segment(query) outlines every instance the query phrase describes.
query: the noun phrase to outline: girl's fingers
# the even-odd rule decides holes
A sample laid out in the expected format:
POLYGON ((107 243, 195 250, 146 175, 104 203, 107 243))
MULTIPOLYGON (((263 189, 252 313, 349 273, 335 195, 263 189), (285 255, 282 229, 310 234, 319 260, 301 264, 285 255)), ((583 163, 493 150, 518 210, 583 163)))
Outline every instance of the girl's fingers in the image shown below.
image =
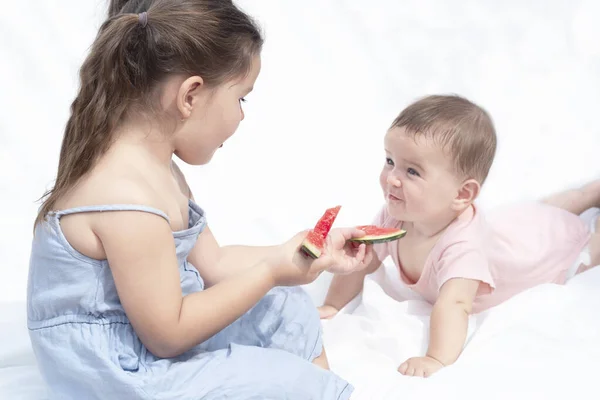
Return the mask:
POLYGON ((366 245, 363 243, 361 243, 359 247, 358 252, 356 256, 356 262, 357 260, 359 264, 363 262, 366 256, 366 245))

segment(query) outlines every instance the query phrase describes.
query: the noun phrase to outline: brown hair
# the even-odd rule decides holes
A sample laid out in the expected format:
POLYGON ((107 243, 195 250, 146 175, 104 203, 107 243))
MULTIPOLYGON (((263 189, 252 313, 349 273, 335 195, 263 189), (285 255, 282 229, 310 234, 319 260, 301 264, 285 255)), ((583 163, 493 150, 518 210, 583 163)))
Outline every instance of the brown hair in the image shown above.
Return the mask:
POLYGON ((440 144, 445 149, 449 149, 449 153, 453 159, 456 172, 466 177, 476 179, 479 183, 483 184, 489 172, 495 156, 497 142, 495 129, 491 117, 484 109, 464 98, 456 95, 432 95, 423 98, 413 103, 403 110, 393 123, 391 127, 405 128, 405 132, 413 137, 422 136, 429 138, 440 144))
POLYGON ((48 212, 52 210, 57 200, 71 189, 84 175, 90 171, 99 157, 107 151, 113 141, 113 131, 129 112, 147 110, 158 97, 154 93, 158 83, 171 74, 200 75, 208 87, 214 87, 226 81, 243 75, 249 71, 253 57, 261 52, 263 38, 255 23, 229 0, 111 0, 108 10, 108 18, 101 26, 89 53, 80 70, 80 84, 79 91, 71 106, 71 114, 66 126, 62 143, 56 180, 53 188, 45 193, 35 224, 41 221, 48 212))

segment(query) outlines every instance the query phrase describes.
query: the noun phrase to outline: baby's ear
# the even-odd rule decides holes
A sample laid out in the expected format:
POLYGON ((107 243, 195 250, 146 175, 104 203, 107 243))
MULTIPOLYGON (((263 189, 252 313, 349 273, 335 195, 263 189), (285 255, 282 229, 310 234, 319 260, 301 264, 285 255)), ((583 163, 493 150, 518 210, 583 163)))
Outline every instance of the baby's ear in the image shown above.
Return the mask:
POLYGON ((479 194, 481 186, 480 186, 479 182, 474 179, 469 179, 464 181, 459 189, 456 197, 453 202, 453 208, 457 211, 462 211, 472 204, 479 194))

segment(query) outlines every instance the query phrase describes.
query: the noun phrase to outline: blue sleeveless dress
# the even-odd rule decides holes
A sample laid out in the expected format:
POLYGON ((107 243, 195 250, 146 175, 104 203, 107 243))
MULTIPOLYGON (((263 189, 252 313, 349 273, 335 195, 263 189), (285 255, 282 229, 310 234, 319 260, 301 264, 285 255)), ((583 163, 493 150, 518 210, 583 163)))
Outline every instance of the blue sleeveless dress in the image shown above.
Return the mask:
MULTIPOLYGON (((121 306, 107 260, 92 259, 76 251, 67 241, 60 227, 60 218, 64 215, 87 212, 114 212, 130 210, 153 213, 168 219, 161 210, 136 205, 114 205, 81 207, 49 213, 43 223, 37 226, 31 249, 27 304, 29 334, 41 374, 49 386, 51 398, 64 399, 125 399, 129 400, 146 399, 281 399, 296 400, 319 399, 348 399, 354 388, 336 375, 310 363, 322 350, 321 327, 317 311, 306 292, 297 287, 278 287, 272 290, 249 311, 213 337, 175 358, 160 359, 147 350, 136 334, 121 306)), ((189 228, 174 233, 181 285, 184 295, 204 289, 203 281, 196 268, 187 261, 187 257, 206 224, 203 210, 190 199, 189 206, 189 228)))

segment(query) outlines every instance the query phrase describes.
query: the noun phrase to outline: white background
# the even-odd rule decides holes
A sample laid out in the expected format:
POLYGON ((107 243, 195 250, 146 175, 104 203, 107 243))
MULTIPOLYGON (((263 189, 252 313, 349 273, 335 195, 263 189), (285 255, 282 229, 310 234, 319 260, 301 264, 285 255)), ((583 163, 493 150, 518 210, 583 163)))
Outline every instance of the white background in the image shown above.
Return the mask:
MULTIPOLYGON (((377 176, 383 163, 382 139, 388 125, 402 108, 418 97, 433 93, 459 93, 482 105, 494 116, 500 141, 496 161, 479 203, 486 207, 521 199, 531 199, 599 177, 600 134, 597 115, 600 108, 600 2, 592 0, 504 1, 341 0, 335 1, 246 0, 238 3, 257 18, 266 34, 262 73, 245 107, 246 117, 237 134, 219 151, 210 166, 198 167, 183 166, 195 196, 208 213, 209 223, 221 243, 271 244, 313 224, 326 208, 339 204, 343 206, 336 225, 369 223, 381 200, 377 176)), ((77 71, 104 15, 106 2, 98 0, 26 0, 4 2, 0 20, 0 301, 24 301, 33 221, 41 194, 52 185, 64 126, 77 85, 77 71)))

